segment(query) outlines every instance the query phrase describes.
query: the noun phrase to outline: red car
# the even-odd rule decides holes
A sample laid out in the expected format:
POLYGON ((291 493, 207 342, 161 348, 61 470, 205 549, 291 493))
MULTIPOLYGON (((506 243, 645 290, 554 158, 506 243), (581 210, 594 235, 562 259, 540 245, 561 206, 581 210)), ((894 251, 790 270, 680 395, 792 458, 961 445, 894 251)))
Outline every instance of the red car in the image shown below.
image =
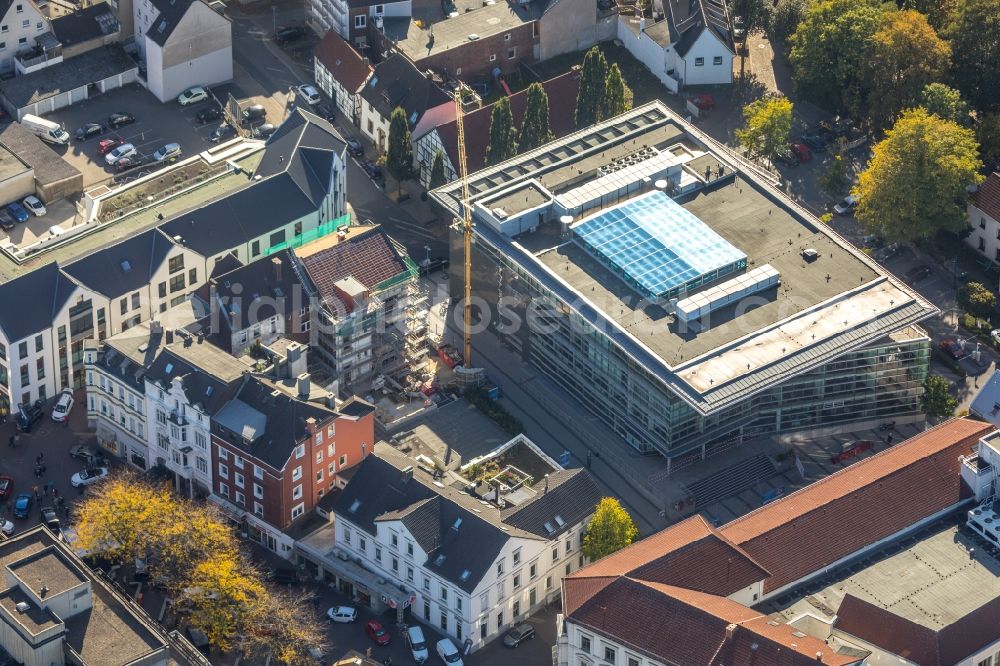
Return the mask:
POLYGON ((378 620, 372 620, 365 624, 365 631, 368 636, 380 646, 388 645, 390 641, 390 636, 378 620))
POLYGON ((103 155, 108 153, 123 143, 123 142, 117 139, 103 139, 98 144, 98 152, 103 155))
POLYGON ((3 475, 5 476, 0 476, 0 498, 9 497, 12 491, 14 479, 10 476, 3 475))
POLYGON ((966 356, 963 346, 958 342, 951 338, 945 338, 939 342, 939 348, 953 359, 958 360, 966 356))

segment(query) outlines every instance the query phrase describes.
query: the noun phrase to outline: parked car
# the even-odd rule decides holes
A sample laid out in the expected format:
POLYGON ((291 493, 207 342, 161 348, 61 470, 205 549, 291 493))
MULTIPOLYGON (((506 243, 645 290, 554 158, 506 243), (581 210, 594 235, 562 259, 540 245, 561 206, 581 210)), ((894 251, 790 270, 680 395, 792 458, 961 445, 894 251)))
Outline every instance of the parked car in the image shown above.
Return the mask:
POLYGON ((27 222, 30 216, 25 208, 18 202, 11 202, 5 207, 9 213, 17 222, 22 223, 27 222))
POLYGON ((28 195, 22 202, 23 206, 29 211, 37 217, 46 216, 47 211, 42 201, 34 195, 28 195))
POLYGON ((526 623, 521 623, 512 628, 504 637, 503 642, 506 647, 513 648, 518 647, 520 643, 535 636, 535 628, 526 623))
POLYGON ((365 624, 365 632, 377 645, 382 646, 388 645, 390 642, 390 635, 385 629, 381 623, 376 620, 371 620, 365 624))
POLYGON ((438 270, 448 269, 450 263, 449 258, 441 256, 423 260, 420 264, 419 269, 422 276, 428 275, 438 270))
POLYGON ((798 166, 800 162, 797 156, 789 147, 780 151, 775 157, 775 161, 786 166, 798 166))
POLYGON ((961 343, 960 343, 952 338, 944 338, 939 343, 939 349, 953 359, 958 360, 966 356, 966 353, 961 343))
POLYGON ((811 152, 807 144, 800 141, 795 141, 790 143, 789 149, 794 152, 800 163, 811 161, 812 157, 811 152))
POLYGON ((290 585, 299 583, 299 579, 296 570, 288 567, 275 567, 268 573, 268 579, 275 584, 290 585))
POLYGON ((994 342, 996 344, 1000 345, 1000 328, 992 330, 990 335, 994 342))
POLYGON ((5 208, 0 208, 0 228, 6 231, 13 231, 16 225, 16 221, 5 208))
POLYGON ((262 119, 266 117, 266 110, 262 105, 257 104, 246 107, 242 111, 242 120, 245 124, 254 120, 262 119))
POLYGON ((912 285, 928 277, 933 274, 931 268, 925 265, 921 265, 912 269, 906 273, 906 278, 912 285))
POLYGON ((90 485, 97 483, 107 478, 109 472, 106 467, 92 467, 84 470, 75 474, 71 477, 71 486, 78 487, 90 485))
POLYGON ((181 106, 186 106, 207 100, 209 97, 208 91, 202 86, 193 86, 179 94, 177 99, 181 106))
POLYGON ((54 422, 65 422, 68 418, 74 402, 73 394, 71 389, 65 388, 62 392, 57 403, 52 410, 51 417, 54 422))
POLYGON ((316 105, 312 110, 316 114, 326 120, 332 122, 336 116, 335 108, 330 104, 323 102, 316 105))
POLYGON ((882 248, 885 244, 884 239, 874 234, 864 235, 862 239, 862 246, 867 248, 876 249, 882 248))
POLYGON ((0 523, 0 530, 4 535, 8 536, 12 536, 15 528, 14 523, 8 520, 2 520, 0 523))
POLYGON ((105 155, 106 162, 109 166, 113 166, 115 164, 121 159, 131 157, 137 154, 137 151, 134 145, 130 143, 123 143, 112 150, 105 155))
POLYGON ((449 638, 445 638, 437 642, 436 647, 437 653, 443 662, 450 666, 463 666, 463 663, 460 652, 453 642, 449 638))
POLYGON ((839 215, 848 215, 852 213, 858 204, 858 200, 854 195, 849 195, 839 202, 834 207, 834 212, 839 215))
POLYGON ((9 497, 12 491, 14 481, 13 477, 6 475, 2 475, 0 478, 0 499, 9 497))
POLYGON ((41 508, 41 512, 42 522, 51 530, 57 533, 60 531, 60 522, 56 510, 53 506, 46 506, 41 508))
POLYGON ((40 400, 36 400, 32 405, 19 405, 16 422, 17 429, 22 432, 30 432, 32 428, 43 416, 44 401, 40 400))
POLYGON ((110 115, 108 119, 108 127, 116 129, 133 123, 135 122, 135 118, 133 115, 126 112, 115 112, 110 115))
POLYGON ((329 620, 336 623, 354 623, 357 619, 357 611, 355 608, 347 606, 336 606, 328 609, 326 615, 329 620))
POLYGON ((351 156, 360 157, 364 155, 364 150, 363 146, 359 140, 355 138, 348 138, 346 141, 347 147, 347 151, 351 156))
POLYGON ((33 496, 28 493, 22 493, 16 497, 14 504, 14 516, 17 518, 27 518, 30 514, 31 508, 33 501, 33 496))
POLYGON ((278 129, 273 124, 265 123, 255 128, 253 132, 253 137, 260 139, 267 139, 278 129))
POLYGON ((101 139, 97 147, 97 152, 102 155, 105 155, 123 143, 125 142, 117 138, 101 139))
POLYGON ((228 123, 224 123, 211 132, 209 139, 214 143, 218 143, 224 140, 232 137, 236 135, 236 129, 228 123))
POLYGON ((304 28, 297 26, 281 27, 274 33, 274 41, 280 45, 295 41, 305 36, 305 32, 304 28))
POLYGON ((318 104, 322 101, 318 90, 312 84, 303 84, 297 87, 297 93, 305 102, 311 106, 318 104))
POLYGON ((815 134, 806 134, 799 138, 804 143, 814 152, 821 153, 826 151, 828 143, 821 135, 815 134))
POLYGON ((875 252, 874 257, 876 260, 883 263, 900 254, 902 250, 902 246, 897 243, 892 243, 883 248, 882 248, 875 252))
POLYGON ((199 110, 196 116, 197 122, 204 124, 223 118, 224 113, 220 107, 213 105, 206 108, 199 110))
POLYGON ((380 167, 373 162, 367 160, 361 163, 362 168, 368 176, 370 178, 375 181, 382 180, 384 177, 383 173, 380 167))
POLYGON ((179 144, 175 143, 167 143, 155 151, 153 155, 153 161, 160 162, 166 160, 173 160, 179 157, 181 153, 181 148, 179 144))
POLYGON ((87 123, 79 128, 73 133, 77 141, 85 141, 90 138, 104 134, 106 132, 106 128, 102 125, 98 123, 87 123))
POLYGON ((417 625, 411 625, 406 630, 405 634, 407 645, 415 662, 419 664, 425 663, 429 657, 429 653, 425 639, 421 627, 417 625))
POLYGON ((68 454, 73 458, 83 461, 88 468, 99 467, 103 465, 105 461, 104 455, 92 447, 82 444, 78 444, 71 447, 68 454))
POLYGON ((114 166, 115 173, 121 173, 142 165, 144 161, 142 157, 137 154, 132 156, 123 158, 116 162, 114 166))

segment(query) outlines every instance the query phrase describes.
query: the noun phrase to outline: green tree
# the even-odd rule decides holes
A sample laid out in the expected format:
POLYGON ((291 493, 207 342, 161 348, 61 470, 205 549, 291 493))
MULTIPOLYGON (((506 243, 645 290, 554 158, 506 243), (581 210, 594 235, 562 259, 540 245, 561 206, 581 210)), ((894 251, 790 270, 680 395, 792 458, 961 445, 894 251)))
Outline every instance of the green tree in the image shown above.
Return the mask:
POLYGON ((833 112, 857 114, 868 97, 868 66, 872 49, 872 37, 881 25, 883 10, 875 0, 816 0, 809 8, 792 37, 791 61, 796 88, 805 98, 833 112))
POLYGON ((761 98, 745 106, 743 112, 747 128, 736 130, 736 136, 741 145, 754 157, 762 157, 772 160, 788 147, 789 137, 792 126, 792 102, 784 97, 761 98))
POLYGON ((592 561, 596 561, 633 543, 638 535, 638 530, 632 518, 616 498, 606 497, 601 499, 597 506, 594 514, 586 529, 582 546, 582 551, 585 557, 592 561))
POLYGON ((974 315, 981 317, 988 317, 993 311, 997 304, 997 299, 995 294, 980 282, 968 282, 959 289, 958 298, 959 303, 974 315))
POLYGON ((605 93, 605 89, 608 67, 606 59, 601 49, 594 45, 585 55, 580 78, 580 83, 574 117, 575 125, 578 129, 588 127, 599 121, 600 105, 605 93))
POLYGON ((1000 168, 1000 113, 985 113, 978 117, 975 130, 977 139, 980 145, 980 153, 983 161, 988 169, 993 170, 1000 168))
POLYGON ((869 114, 877 127, 888 127, 902 110, 919 104, 921 93, 927 84, 940 80, 946 71, 950 60, 950 47, 927 22, 926 17, 917 11, 905 10, 883 13, 881 25, 872 37, 872 56, 868 64, 871 80, 871 86, 868 101, 869 114))
POLYGON ((604 95, 601 99, 599 118, 601 120, 619 115, 628 111, 631 107, 632 94, 624 80, 619 67, 617 63, 611 65, 606 78, 604 95))
POLYGON ((932 237, 939 229, 958 233, 967 227, 966 214, 967 187, 983 180, 978 171, 982 165, 972 130, 932 115, 920 107, 905 112, 874 148, 874 154, 853 193, 860 200, 854 214, 867 230, 894 242, 932 237))
POLYGON ((960 402, 951 395, 949 381, 943 377, 938 375, 928 375, 924 383, 924 392, 921 398, 921 407, 925 414, 931 417, 951 417, 960 402))
POLYGON ((808 6, 808 0, 779 0, 770 13, 767 31, 769 39, 774 43, 787 45, 791 37, 796 31, 804 17, 808 6))
POLYGON ((915 10, 925 15, 931 26, 940 31, 945 24, 950 13, 954 5, 963 0, 903 0, 900 4, 901 9, 915 10))
POLYGON ((444 185, 447 181, 444 163, 444 152, 439 148, 435 153, 432 162, 429 180, 429 189, 433 190, 444 185))
POLYGON ((398 185, 398 192, 401 192, 401 182, 412 175, 412 167, 413 161, 411 139, 411 135, 405 109, 397 107, 391 112, 386 161, 386 167, 397 181, 398 185))
POLYGON ((752 34, 758 31, 766 29, 769 23, 772 6, 771 0, 732 0, 729 6, 734 22, 738 16, 740 21, 739 28, 745 32, 741 43, 738 47, 740 59, 740 80, 743 81, 745 72, 746 40, 752 34))
POLYGON ((518 140, 519 151, 525 151, 530 150, 553 140, 553 135, 550 129, 549 110, 549 103, 547 94, 541 84, 534 81, 528 88, 526 94, 526 104, 524 116, 518 140))
POLYGON ((828 194, 833 197, 840 197, 850 184, 851 180, 849 175, 847 162, 844 158, 842 152, 838 151, 831 156, 830 161, 823 170, 818 179, 819 186, 828 194))
POLYGON ((511 158, 518 153, 517 138, 517 131, 515 127, 509 99, 504 95, 494 104, 492 109, 488 143, 485 160, 487 165, 493 165, 511 158))
POLYGON ((978 112, 1000 111, 1000 21, 1000 0, 956 0, 943 31, 944 37, 950 41, 952 53, 951 82, 978 112))
POLYGON ((969 106, 961 97, 959 91, 939 82, 934 82, 926 85, 922 91, 920 97, 919 105, 930 113, 947 120, 963 125, 967 124, 969 120, 969 106))

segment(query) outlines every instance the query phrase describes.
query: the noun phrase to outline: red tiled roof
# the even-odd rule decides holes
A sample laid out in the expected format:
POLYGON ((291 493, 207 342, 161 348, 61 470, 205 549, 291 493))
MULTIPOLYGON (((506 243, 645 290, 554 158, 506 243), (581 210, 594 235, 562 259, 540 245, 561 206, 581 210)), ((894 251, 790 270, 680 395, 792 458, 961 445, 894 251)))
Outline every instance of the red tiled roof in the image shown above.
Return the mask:
POLYGON ((343 300, 343 293, 334 283, 351 276, 372 291, 379 283, 405 272, 408 268, 388 236, 380 226, 374 226, 367 229, 351 229, 346 238, 339 239, 331 235, 302 246, 294 251, 301 261, 324 301, 329 299, 331 303, 343 300))
POLYGON ((701 515, 695 515, 601 560, 575 573, 574 577, 611 576, 625 575, 640 580, 676 586, 722 596, 728 596, 768 577, 769 573, 741 549, 723 537, 701 515))
MULTIPOLYGON (((598 633, 608 636, 630 648, 643 652, 655 659, 685 666, 714 666, 718 664, 743 664, 795 666, 815 665, 817 652, 823 652, 823 665, 842 666, 858 663, 861 659, 836 654, 825 642, 805 635, 796 636, 794 627, 778 623, 772 625, 769 619, 752 609, 722 597, 673 586, 641 581, 628 577, 618 577, 571 612, 572 621, 598 633)), ((563 580, 567 596, 577 586, 586 585, 594 579, 568 577, 563 580)))
POLYGON ((1000 173, 994 172, 988 176, 985 180, 979 187, 973 198, 973 202, 979 209, 983 211, 995 220, 1000 221, 1000 173))
POLYGON ((835 624, 836 628, 848 634, 870 642, 922 666, 949 666, 963 661, 995 640, 997 623, 1000 613, 1000 597, 996 598, 971 612, 949 625, 937 631, 900 617, 881 607, 848 594, 841 602, 835 624))
POLYGON ((356 50, 338 34, 331 30, 324 37, 315 48, 315 56, 331 74, 345 89, 352 93, 360 89, 373 70, 356 50))
MULTIPOLYGON (((549 123, 555 139, 575 131, 574 119, 576 99, 579 88, 579 73, 571 71, 542 83, 548 97, 549 105, 549 123)), ((486 151, 489 140, 489 130, 493 104, 463 115, 468 172, 473 173, 484 168, 486 151)), ((457 126, 455 120, 438 126, 437 130, 445 152, 456 169, 458 164, 457 139, 457 126)), ((516 128, 521 126, 526 105, 526 90, 512 95, 510 99, 512 113, 516 128)))
POLYGON ((773 575, 765 581, 765 593, 794 582, 914 523, 953 505, 963 498, 959 456, 970 452, 979 438, 995 428, 991 424, 965 419, 952 419, 868 459, 857 463, 723 526, 720 533, 742 548, 773 575))

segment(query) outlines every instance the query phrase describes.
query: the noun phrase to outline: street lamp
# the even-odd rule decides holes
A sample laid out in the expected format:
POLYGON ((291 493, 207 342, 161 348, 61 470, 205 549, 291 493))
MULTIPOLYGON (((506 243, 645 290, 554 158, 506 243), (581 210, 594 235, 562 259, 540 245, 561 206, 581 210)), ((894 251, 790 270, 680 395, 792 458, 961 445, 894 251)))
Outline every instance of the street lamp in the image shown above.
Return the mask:
POLYGON ((431 248, 429 245, 425 245, 424 247, 426 254, 425 266, 430 264, 430 254, 431 248))

